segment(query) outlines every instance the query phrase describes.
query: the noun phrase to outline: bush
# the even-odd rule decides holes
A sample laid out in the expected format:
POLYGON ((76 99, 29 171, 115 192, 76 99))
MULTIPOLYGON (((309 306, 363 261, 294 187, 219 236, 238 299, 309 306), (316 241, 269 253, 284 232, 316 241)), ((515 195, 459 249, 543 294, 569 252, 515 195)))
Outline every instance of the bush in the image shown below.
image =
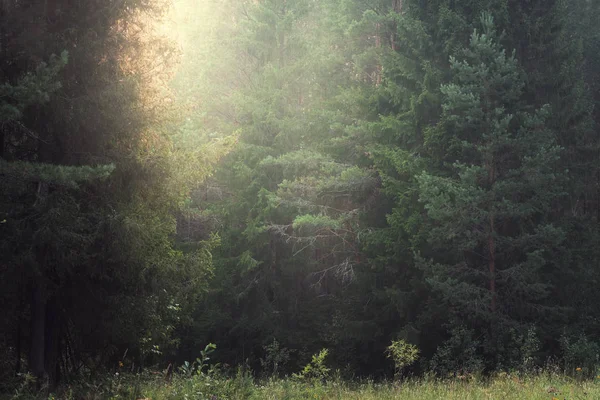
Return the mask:
POLYGON ((265 375, 275 376, 274 377, 278 376, 280 369, 286 365, 289 360, 290 352, 287 348, 284 347, 282 348, 277 340, 273 339, 272 343, 268 345, 263 347, 266 354, 264 359, 260 359, 261 366, 265 375))
POLYGON ((403 340, 398 340, 396 341, 392 341, 391 345, 387 347, 386 353, 388 358, 390 358, 394 361, 395 367, 395 376, 399 378, 404 368, 414 363, 419 357, 419 349, 414 345, 408 343, 403 340))
POLYGON ((431 361, 431 368, 438 376, 447 377, 457 374, 479 374, 483 369, 484 363, 482 358, 478 351, 480 345, 479 341, 473 339, 473 331, 467 329, 463 327, 456 327, 451 332, 451 337, 440 346, 431 361))
POLYGON ((574 338, 563 335, 560 340, 561 348, 563 355, 564 368, 566 373, 570 373, 575 375, 591 377, 596 375, 596 369, 599 364, 600 352, 600 348, 597 343, 590 340, 584 335, 574 338))
POLYGON ((328 349, 323 349, 317 354, 313 355, 310 363, 306 365, 300 373, 292 375, 293 377, 301 380, 320 381, 324 381, 328 379, 330 372, 330 368, 325 366, 325 359, 328 354, 328 349))

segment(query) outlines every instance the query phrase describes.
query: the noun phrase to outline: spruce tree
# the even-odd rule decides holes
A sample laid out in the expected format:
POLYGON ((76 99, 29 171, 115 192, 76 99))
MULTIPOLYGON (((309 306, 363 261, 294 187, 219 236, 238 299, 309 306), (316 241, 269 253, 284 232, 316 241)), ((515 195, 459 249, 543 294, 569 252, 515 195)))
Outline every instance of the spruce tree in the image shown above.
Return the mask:
POLYGON ((552 312, 544 303, 550 292, 547 274, 560 267, 555 261, 564 239, 564 230, 552 224, 549 215, 553 205, 563 194, 561 175, 557 168, 561 149, 556 143, 555 133, 547 128, 548 106, 533 110, 523 99, 526 75, 520 68, 514 53, 509 56, 500 44, 491 16, 485 13, 481 18, 482 30, 472 33, 469 47, 460 51, 450 60, 453 77, 452 83, 441 86, 444 98, 442 119, 431 132, 431 138, 442 157, 436 172, 424 172, 418 177, 420 201, 424 203, 432 228, 428 239, 439 255, 430 259, 418 258, 427 280, 450 312, 454 324, 463 323, 485 335, 489 355, 499 351, 497 342, 508 327, 521 327, 547 317, 547 313, 552 312))
POLYGON ((20 374, 25 364, 37 378, 49 377, 51 385, 75 372, 91 359, 109 360, 111 354, 127 352, 138 365, 174 347, 171 335, 180 315, 178 300, 193 299, 200 291, 210 268, 209 244, 185 255, 173 246, 176 223, 173 213, 186 196, 187 183, 207 174, 202 162, 187 158, 201 167, 190 177, 181 178, 177 163, 184 159, 165 131, 165 121, 173 114, 164 100, 165 82, 173 58, 172 48, 154 34, 152 22, 164 12, 161 1, 78 4, 60 1, 4 1, 0 6, 0 48, 2 63, 0 70, 0 241, 2 284, 0 296, 6 311, 0 320, 1 352, 20 374), (53 56, 68 48, 70 58, 53 56), (141 30, 126 27, 136 23, 141 30))

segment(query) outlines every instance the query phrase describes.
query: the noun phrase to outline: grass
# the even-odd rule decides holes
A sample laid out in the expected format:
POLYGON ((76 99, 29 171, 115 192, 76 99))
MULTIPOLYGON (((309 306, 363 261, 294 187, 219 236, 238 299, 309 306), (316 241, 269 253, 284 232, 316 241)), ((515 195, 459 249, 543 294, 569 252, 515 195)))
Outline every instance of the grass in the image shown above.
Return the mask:
MULTIPOLYGON (((226 392, 216 398, 233 399, 289 400, 296 399, 339 399, 384 400, 388 399, 425 400, 449 399, 464 400, 495 399, 538 399, 542 400, 563 399, 600 399, 600 383, 589 381, 579 382, 563 377, 546 377, 540 376, 521 379, 507 376, 486 382, 444 381, 409 381, 402 384, 379 384, 368 382, 361 384, 348 384, 337 382, 322 384, 309 384, 286 380, 270 381, 262 384, 246 387, 242 390, 226 392)), ((168 387, 152 389, 148 397, 154 399, 185 399, 168 387)), ((186 393, 194 397, 194 389, 190 391, 181 391, 180 395, 186 393)), ((210 391, 204 391, 207 395, 210 391)))
POLYGON ((205 374, 188 377, 174 377, 169 382, 161 375, 112 376, 99 383, 82 383, 65 388, 55 394, 41 396, 23 391, 0 399, 15 399, 39 398, 48 399, 117 399, 188 400, 195 399, 222 400, 226 399, 275 400, 317 399, 322 400, 339 399, 384 400, 388 399, 425 400, 451 399, 462 400, 496 399, 509 400, 517 399, 548 400, 600 399, 600 379, 588 380, 574 378, 559 374, 548 373, 526 376, 501 374, 491 379, 481 380, 471 377, 460 380, 416 379, 399 382, 376 383, 371 381, 359 382, 345 382, 338 380, 327 382, 304 382, 293 379, 273 379, 256 383, 249 375, 239 372, 236 377, 230 378, 218 377, 205 374))

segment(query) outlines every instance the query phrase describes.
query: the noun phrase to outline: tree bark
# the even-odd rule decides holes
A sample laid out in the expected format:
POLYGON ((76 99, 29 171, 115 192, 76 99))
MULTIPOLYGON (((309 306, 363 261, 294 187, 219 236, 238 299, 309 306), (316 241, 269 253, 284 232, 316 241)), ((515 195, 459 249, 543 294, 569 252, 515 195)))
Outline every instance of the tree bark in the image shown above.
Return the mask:
MULTIPOLYGON (((390 37, 391 47, 393 51, 397 51, 396 41, 397 29, 397 25, 398 24, 394 23, 392 29, 392 31, 390 37)), ((393 0, 393 11, 398 14, 402 14, 403 12, 403 0, 393 0)))
POLYGON ((39 380, 37 382, 39 386, 47 376, 45 366, 45 334, 46 312, 46 290, 43 276, 39 275, 33 280, 31 311, 31 343, 29 355, 29 367, 34 376, 39 380))
MULTIPOLYGON (((381 84, 382 80, 382 70, 383 70, 382 66, 379 62, 376 66, 375 71, 375 85, 378 86, 381 84)), ((375 42, 376 48, 381 48, 382 45, 381 40, 381 24, 377 22, 376 27, 376 33, 375 37, 376 43, 375 42)))
MULTIPOLYGON (((7 62, 7 50, 8 34, 6 28, 8 25, 8 21, 9 7, 8 0, 0 0, 0 58, 3 62, 7 62)), ((0 127, 0 158, 4 158, 5 146, 5 138, 4 127, 0 127)))
POLYGON ((393 0, 393 11, 397 13, 402 13, 403 9, 403 0, 393 0))
POLYGON ((490 217, 490 232, 488 237, 489 263, 489 270, 490 278, 489 286, 490 284, 491 302, 491 310, 494 314, 496 311, 496 281, 495 274, 496 270, 495 255, 495 250, 494 229, 494 218, 493 213, 490 217))
POLYGON ((45 315, 46 319, 45 326, 45 353, 44 357, 45 369, 49 378, 50 388, 53 389, 58 383, 60 379, 60 366, 59 362, 60 346, 60 320, 58 310, 58 303, 56 297, 51 297, 46 302, 46 311, 45 315))
POLYGON ((19 285, 19 289, 18 294, 19 298, 18 301, 16 329, 15 348, 16 355, 15 368, 15 375, 18 375, 21 371, 21 365, 22 343, 22 317, 24 313, 24 309, 26 301, 24 300, 25 292, 23 286, 23 281, 21 281, 19 285))
MULTIPOLYGON (((493 203, 494 199, 492 199, 492 204, 490 204, 488 243, 488 253, 489 281, 489 285, 491 297, 491 301, 490 310, 495 314, 497 305, 496 296, 496 257, 495 240, 494 236, 495 232, 495 218, 493 210, 493 203)), ((493 186, 495 182, 496 174, 493 156, 488 165, 488 182, 493 194, 493 186)))
MULTIPOLYGON (((37 270, 33 271, 34 275, 32 282, 31 324, 31 341, 29 357, 29 362, 30 370, 37 379, 38 386, 40 386, 48 376, 46 368, 46 319, 47 303, 46 270, 47 255, 45 245, 32 250, 36 252, 36 258, 37 270)), ((46 203, 48 194, 48 184, 39 181, 38 186, 36 200, 33 207, 41 211, 46 203)))

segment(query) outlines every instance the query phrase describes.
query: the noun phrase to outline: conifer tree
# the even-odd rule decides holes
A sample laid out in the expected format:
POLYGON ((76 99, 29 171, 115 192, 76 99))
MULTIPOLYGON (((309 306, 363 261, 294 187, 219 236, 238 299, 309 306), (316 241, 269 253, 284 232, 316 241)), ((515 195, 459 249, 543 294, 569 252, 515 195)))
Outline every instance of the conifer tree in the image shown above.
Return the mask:
POLYGON ((442 86, 444 100, 442 117, 432 133, 441 161, 436 172, 424 172, 418 177, 420 197, 431 221, 430 242, 439 255, 431 260, 419 259, 428 281, 449 310, 454 324, 461 321, 487 335, 490 355, 499 350, 496 343, 506 327, 516 327, 545 318, 551 310, 544 303, 551 290, 547 274, 558 268, 556 257, 565 238, 563 230, 548 218, 553 205, 563 194, 561 175, 557 168, 561 149, 556 143, 555 133, 547 127, 548 107, 532 110, 523 98, 525 74, 520 68, 516 56, 507 54, 500 44, 491 15, 485 14, 481 17, 482 31, 474 31, 468 47, 451 58, 452 83, 442 86))
MULTIPOLYGON (((198 250, 184 255, 174 247, 172 240, 176 226, 173 213, 185 197, 187 183, 205 176, 208 168, 201 168, 190 177, 180 178, 175 163, 185 158, 172 147, 163 122, 172 115, 163 96, 173 54, 170 46, 154 34, 152 21, 165 11, 160 1, 78 4, 62 1, 4 1, 0 6, 2 64, 0 68, 0 248, 2 255, 2 302, 6 307, 0 323, 1 351, 19 374, 28 368, 42 385, 47 377, 51 386, 96 359, 103 368, 117 352, 128 350, 138 365, 175 346, 171 335, 180 313, 177 300, 192 299, 200 292, 210 269, 210 243, 201 243, 198 250), (65 52, 60 58, 49 55, 69 49, 69 63, 65 52), (142 30, 130 28, 136 23, 142 30)), ((188 159, 203 167, 202 161, 188 159)))

